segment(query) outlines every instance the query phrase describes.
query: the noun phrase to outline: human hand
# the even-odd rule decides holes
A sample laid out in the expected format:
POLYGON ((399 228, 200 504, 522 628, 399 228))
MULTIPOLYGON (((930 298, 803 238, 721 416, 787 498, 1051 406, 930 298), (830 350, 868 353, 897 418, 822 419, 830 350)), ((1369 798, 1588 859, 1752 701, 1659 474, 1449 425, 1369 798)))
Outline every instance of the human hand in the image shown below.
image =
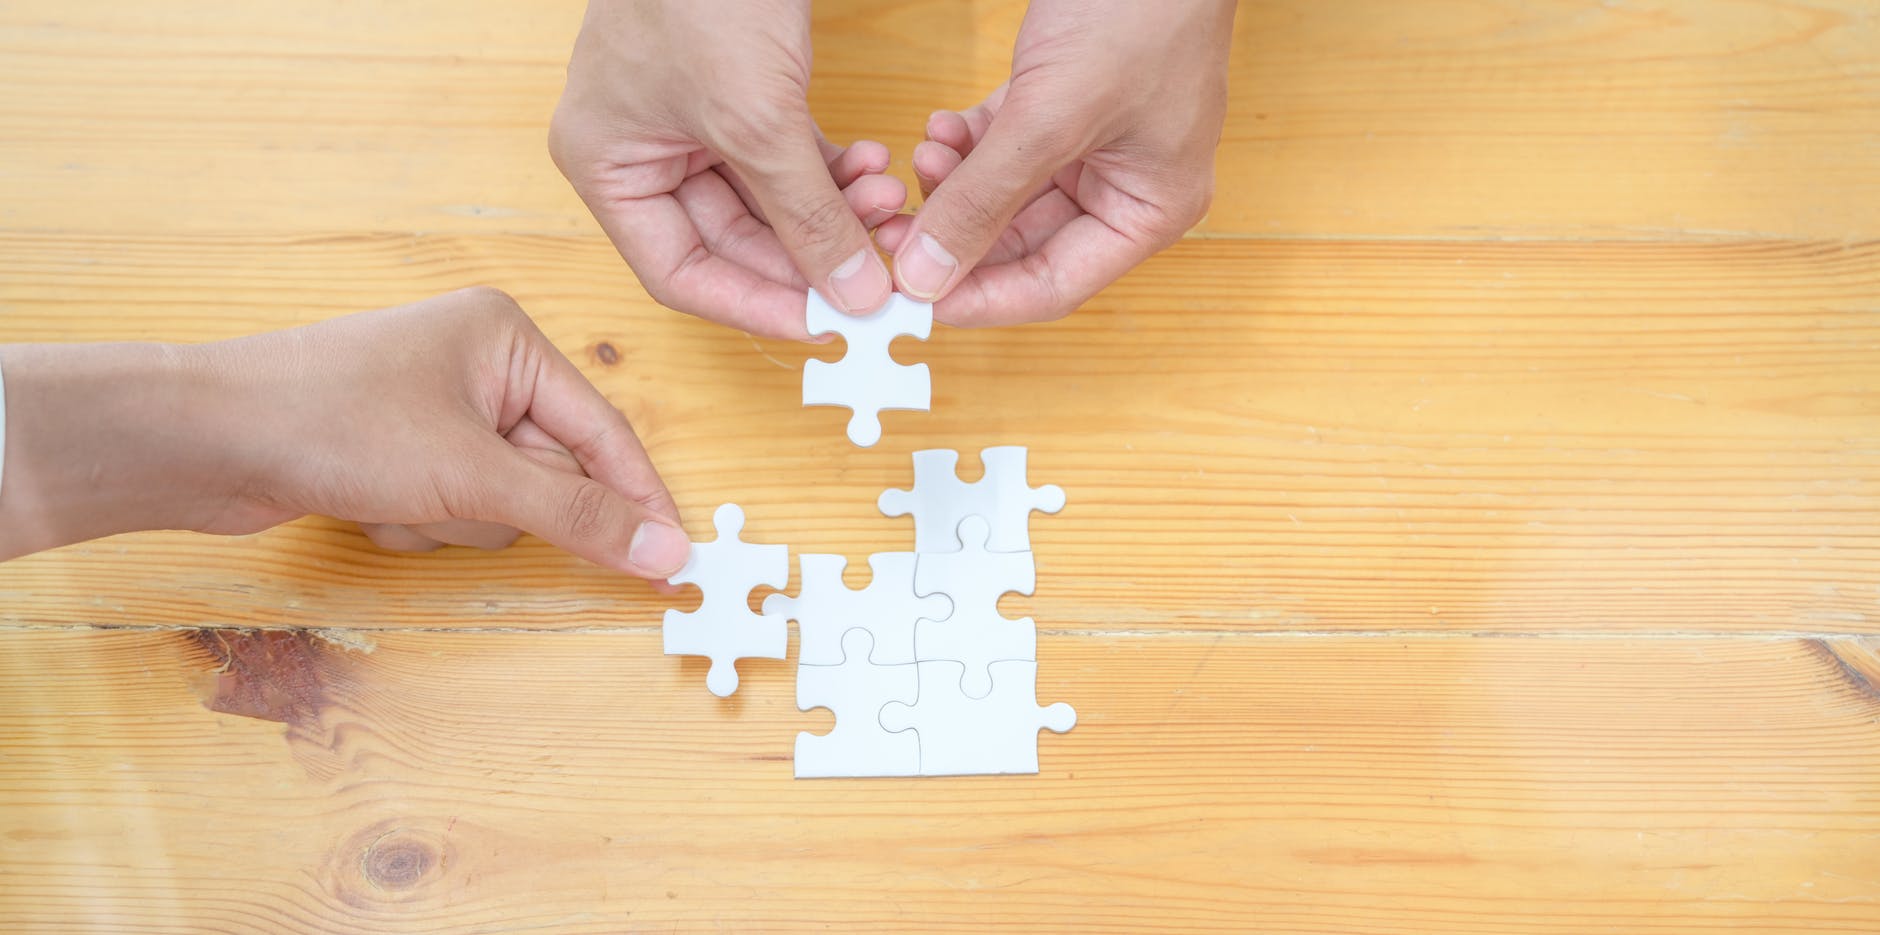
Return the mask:
POLYGON ((499 548, 525 529, 599 565, 659 580, 680 568, 690 551, 672 501, 628 423, 506 295, 491 289, 469 289, 407 305, 262 335, 203 345, 29 345, 4 348, 0 362, 7 383, 9 447, 0 497, 0 558, 132 529, 185 528, 221 534, 248 534, 311 512, 359 522, 378 543, 395 548, 432 548, 444 541, 499 548))
POLYGON ((933 114, 912 159, 927 201, 918 211, 883 223, 876 239, 894 254, 895 277, 903 293, 935 304, 935 320, 959 326, 996 325, 1063 317, 1150 255, 1175 242, 1204 215, 1212 194, 1214 154, 1225 113, 1227 65, 1235 6, 1234 0, 1174 0, 1164 3, 1088 0, 1032 0, 1016 42, 1010 79, 975 108, 933 114))
POLYGON ((651 296, 669 307, 769 337, 806 339, 803 294, 812 285, 838 309, 861 315, 884 305, 893 287, 868 232, 906 205, 906 187, 885 173, 890 155, 882 144, 863 140, 845 149, 825 141, 809 114, 810 40, 808 0, 592 0, 570 61, 568 81, 550 127, 550 153, 651 296))

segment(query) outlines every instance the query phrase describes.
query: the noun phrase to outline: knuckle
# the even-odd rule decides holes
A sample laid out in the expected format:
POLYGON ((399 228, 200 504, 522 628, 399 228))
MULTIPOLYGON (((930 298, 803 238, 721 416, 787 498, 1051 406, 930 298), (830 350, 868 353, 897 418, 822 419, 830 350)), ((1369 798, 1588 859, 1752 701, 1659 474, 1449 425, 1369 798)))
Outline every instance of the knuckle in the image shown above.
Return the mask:
POLYGON ((496 287, 485 285, 474 285, 457 290, 453 295, 465 306, 476 311, 497 316, 517 315, 522 312, 520 304, 508 293, 496 287))
POLYGON ((571 538, 579 541, 592 541, 601 537, 605 530, 608 501, 608 493, 598 482, 587 480, 577 486, 562 506, 561 524, 571 538))
POLYGON ((791 240, 806 249, 816 250, 842 245, 846 238, 845 220, 852 215, 845 202, 837 198, 827 198, 800 205, 791 214, 787 226, 791 240))
POLYGON ((1184 189, 1184 196, 1176 216, 1180 230, 1178 234, 1186 232, 1205 218, 1213 200, 1215 179, 1212 172, 1208 171, 1195 178, 1192 184, 1184 189))

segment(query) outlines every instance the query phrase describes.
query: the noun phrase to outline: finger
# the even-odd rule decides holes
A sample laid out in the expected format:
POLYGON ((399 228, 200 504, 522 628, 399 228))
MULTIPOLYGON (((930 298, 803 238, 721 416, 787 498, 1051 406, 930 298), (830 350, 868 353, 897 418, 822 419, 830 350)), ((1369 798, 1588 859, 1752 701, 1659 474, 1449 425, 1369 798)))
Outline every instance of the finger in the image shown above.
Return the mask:
POLYGON ((684 181, 674 194, 699 233, 701 241, 710 252, 750 270, 765 279, 789 286, 800 293, 810 287, 771 228, 752 213, 725 176, 715 172, 703 172, 684 181))
POLYGON ((479 518, 526 530, 562 549, 607 568, 650 579, 665 579, 683 566, 691 547, 678 524, 619 494, 599 480, 544 467, 507 444, 493 441, 476 474, 480 486, 471 492, 476 501, 469 510, 479 518))
POLYGON ((872 230, 902 209, 907 203, 907 188, 901 180, 886 175, 869 175, 859 179, 843 190, 843 195, 851 210, 866 228, 872 230))
POLYGON ((937 111, 930 115, 926 130, 929 139, 943 143, 963 155, 969 154, 983 137, 1003 105, 1009 86, 1008 82, 997 88, 980 103, 963 111, 937 111))
MULTIPOLYGON (((912 233, 895 252, 895 276, 903 292, 918 300, 931 301, 946 295, 961 277, 983 258, 1014 217, 1035 198, 1056 170, 1077 157, 1080 143, 1057 133, 1036 131, 1023 120, 1006 119, 991 126, 982 140, 933 192, 916 215, 912 233)), ((1015 117, 1008 106, 1006 116, 1015 117)))
POLYGON ((927 141, 935 142, 957 152, 969 152, 974 142, 969 126, 963 116, 958 112, 947 110, 935 111, 929 118, 925 130, 927 141))
POLYGON ((830 175, 838 187, 845 188, 860 178, 885 172, 890 164, 890 153, 885 145, 875 141, 863 140, 839 150, 833 158, 825 158, 830 175))
POLYGON ((413 533, 446 545, 464 546, 488 550, 499 550, 507 547, 519 537, 520 533, 516 528, 498 523, 459 519, 432 523, 419 524, 408 529, 413 533))
MULTIPOLYGON (((948 146, 932 141, 924 141, 916 146, 912 163, 924 197, 931 196, 932 192, 952 174, 963 161, 962 155, 948 146)), ((1041 183, 1024 202, 1027 208, 1039 198, 1059 187, 1058 177, 1067 176, 1072 180, 1066 184, 1075 184, 1076 163, 1060 169, 1056 176, 1041 183)))
POLYGON ((733 190, 744 204, 748 213, 768 227, 769 223, 750 188, 738 174, 734 168, 728 165, 721 165, 714 170, 733 190))
MULTIPOLYGON (((407 528, 419 535, 443 544, 465 546, 489 550, 499 550, 512 544, 521 534, 517 528, 497 523, 463 519, 454 519, 440 522, 419 524, 407 528)), ((581 465, 569 450, 525 414, 503 437, 520 453, 545 467, 575 475, 584 474, 581 465)))
POLYGON ((891 254, 895 253, 905 241, 912 228, 914 216, 906 214, 898 214, 875 227, 875 240, 881 248, 891 254))
POLYGON ((959 166, 963 159, 962 155, 948 144, 929 140, 916 145, 911 160, 923 197, 930 197, 935 187, 944 180, 959 166))
POLYGON ((601 205, 596 215, 603 228, 654 299, 671 308, 763 336, 805 341, 803 291, 764 277, 746 267, 712 253, 678 199, 669 193, 639 198, 623 199, 601 205))
POLYGON ((981 265, 962 281, 959 288, 935 305, 935 320, 955 326, 973 327, 1055 319, 1068 314, 1158 249, 1162 245, 1130 238, 1092 215, 1082 214, 1066 223, 1034 252, 1008 263, 981 265))
POLYGON ((572 453, 526 414, 503 436, 518 450, 545 466, 573 473, 582 473, 581 466, 572 453))
POLYGON ((676 524, 680 521, 676 505, 628 420, 538 330, 532 331, 540 361, 530 393, 529 419, 573 456, 581 471, 613 492, 676 524))
POLYGON ((359 528, 372 543, 381 549, 400 552, 428 552, 442 547, 442 542, 419 533, 405 525, 385 523, 360 523, 359 528))
MULTIPOLYGON (((842 188, 857 215, 870 229, 881 220, 868 221, 873 209, 898 197, 898 202, 892 204, 891 211, 897 211, 906 204, 906 186, 897 179, 883 175, 890 161, 885 145, 864 140, 846 149, 820 139, 819 147, 829 162, 832 179, 842 188), (878 186, 864 191, 889 193, 863 201, 852 189, 858 184, 878 186), (882 184, 892 184, 892 190, 882 184)), ((754 194, 733 168, 723 165, 716 173, 737 196, 748 214, 767 227, 768 223, 754 194)), ((799 272, 793 278, 802 280, 799 272)))
POLYGON ((887 301, 893 283, 866 230, 835 183, 817 145, 816 136, 806 120, 796 131, 787 131, 756 150, 735 147, 725 153, 796 264, 810 282, 837 307, 854 315, 872 312, 887 301))
POLYGON ((1085 212, 1064 190, 1052 187, 1048 192, 1025 207, 999 237, 981 261, 980 265, 1008 263, 1036 252, 1055 234, 1074 219, 1085 212))

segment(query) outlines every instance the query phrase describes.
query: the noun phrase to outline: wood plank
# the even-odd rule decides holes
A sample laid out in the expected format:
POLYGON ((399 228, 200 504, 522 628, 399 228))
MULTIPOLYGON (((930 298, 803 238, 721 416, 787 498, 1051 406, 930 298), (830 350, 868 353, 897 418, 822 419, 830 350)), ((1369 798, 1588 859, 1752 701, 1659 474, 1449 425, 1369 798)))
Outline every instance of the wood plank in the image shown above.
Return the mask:
MULTIPOLYGON (((1201 232, 1293 236, 1585 237, 1643 239, 1724 234, 1834 239, 1875 235, 1880 189, 1880 25, 1864 0, 1661 0, 1620 4, 1574 0, 1399 3, 1395 0, 1281 0, 1243 4, 1237 28, 1232 110, 1224 131, 1216 207, 1201 232)), ((130 0, 106 5, 11 4, 0 19, 0 225, 17 230, 112 232, 349 230, 560 233, 592 231, 592 222, 549 163, 543 141, 582 3, 569 0, 519 6, 484 0, 309 8, 286 0, 214 5, 130 0)), ((831 136, 880 138, 905 159, 932 109, 970 105, 1004 78, 1023 0, 960 4, 932 0, 817 2, 817 59, 812 105, 831 136)))
MULTIPOLYGON (((1065 629, 1559 631, 1563 630, 1874 632, 1880 622, 1880 244, 1710 243, 1686 244, 1189 242, 1147 265, 1067 321, 1031 328, 942 333, 902 355, 933 363, 937 406, 932 414, 889 413, 884 444, 866 451, 837 444, 843 412, 796 406, 802 347, 761 341, 657 309, 598 239, 541 237, 108 237, 0 234, 0 341, 144 338, 212 339, 404 300, 476 281, 509 288, 637 425, 700 536, 716 502, 743 502, 755 537, 853 557, 910 546, 911 524, 874 511, 878 492, 910 483, 909 450, 1031 445, 1035 479, 1067 487, 1070 508, 1032 523, 1042 571, 1039 596, 1007 605, 1065 629)), ((388 555, 332 523, 313 520, 245 541, 152 533, 83 546, 0 566, 0 623, 588 628, 654 626, 667 599, 530 542, 501 554, 388 555)))
POLYGON ((1880 923, 1880 641, 1668 639, 1058 638, 1043 641, 1040 697, 1078 706, 1079 728, 1043 738, 1039 778, 792 782, 789 759, 795 729, 822 729, 828 715, 795 712, 788 666, 747 663, 745 688, 728 704, 703 691, 702 668, 661 657, 652 635, 379 633, 371 651, 339 649, 301 636, 74 630, 0 633, 0 913, 15 931, 149 933, 224 931, 894 931, 1237 932, 1314 933, 1871 933, 1880 923), (286 723, 210 711, 210 706, 273 715, 286 723))

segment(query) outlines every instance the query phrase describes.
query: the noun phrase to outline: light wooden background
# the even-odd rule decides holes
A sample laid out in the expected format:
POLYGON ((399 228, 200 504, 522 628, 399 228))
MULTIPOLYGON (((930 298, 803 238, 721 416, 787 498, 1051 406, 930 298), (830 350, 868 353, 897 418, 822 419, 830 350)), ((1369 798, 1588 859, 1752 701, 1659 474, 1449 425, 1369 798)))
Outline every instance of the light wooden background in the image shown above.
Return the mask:
MULTIPOLYGON (((840 410, 796 408, 801 350, 669 314, 648 300, 550 165, 543 137, 579 12, 577 2, 14 1, 0 6, 0 340, 219 339, 486 282, 511 291, 639 427, 698 534, 725 499, 747 506, 751 537, 852 556, 910 547, 911 523, 873 512, 878 491, 907 483, 911 449, 1029 444, 1035 481, 1063 484, 1071 506, 1033 523, 1040 592, 1005 607, 1040 621, 1041 699, 1075 704, 1079 728, 1044 738, 1038 778, 792 782, 793 733, 830 720, 793 709, 793 663, 746 662, 744 688, 728 703, 703 690, 703 666, 658 655, 660 596, 528 541, 500 554, 386 555, 340 523, 313 519, 245 540, 144 533, 0 566, 0 930, 25 932, 980 931, 1366 933, 1876 932, 1880 922, 1880 14, 1869 0, 1251 0, 1241 9, 1217 204, 1195 234, 1057 325, 937 336, 903 355, 932 362, 935 412, 891 415, 879 449, 848 449, 840 410)), ((815 112, 833 137, 875 136, 905 157, 930 109, 969 104, 1001 78, 1022 2, 818 0, 815 112)))

